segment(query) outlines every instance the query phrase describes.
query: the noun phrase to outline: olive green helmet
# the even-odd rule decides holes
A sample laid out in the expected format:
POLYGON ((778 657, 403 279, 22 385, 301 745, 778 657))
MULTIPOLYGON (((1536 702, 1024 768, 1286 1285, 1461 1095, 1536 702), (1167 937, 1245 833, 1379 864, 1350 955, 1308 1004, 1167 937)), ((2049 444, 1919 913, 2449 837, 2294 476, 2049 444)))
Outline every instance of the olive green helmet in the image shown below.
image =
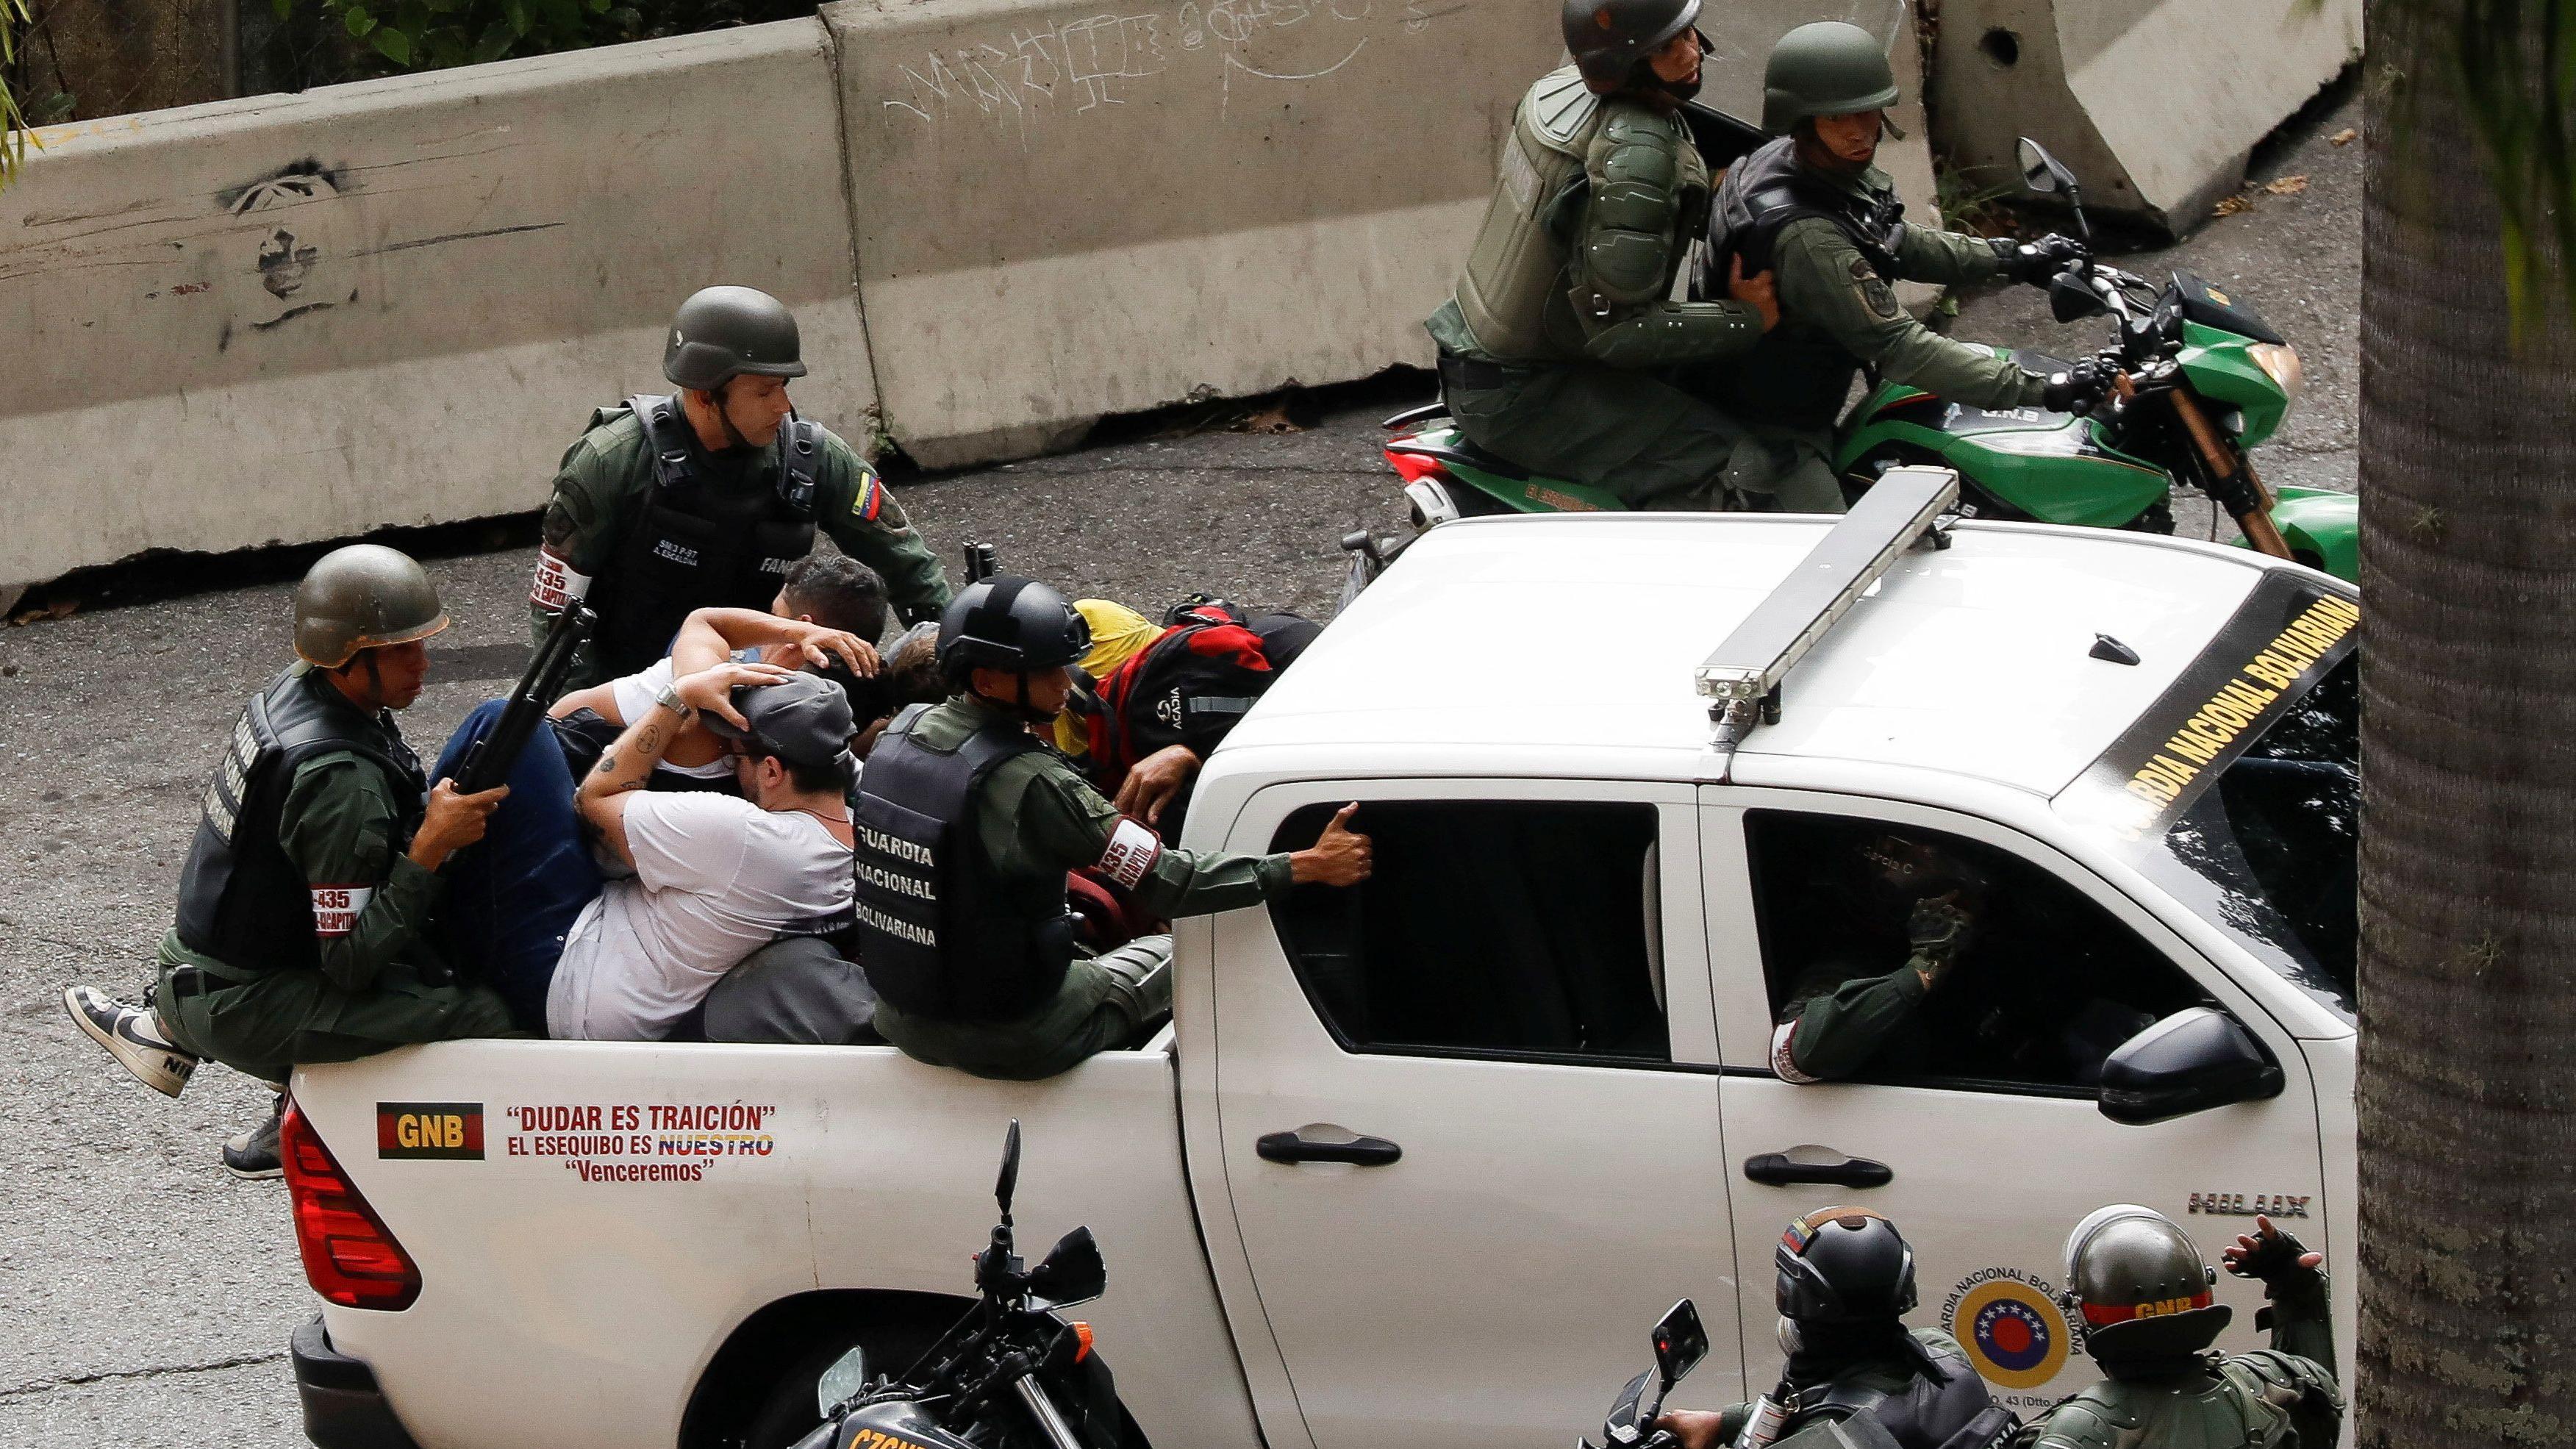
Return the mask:
POLYGON ((2212 1300, 2216 1275, 2184 1229, 2160 1213, 2139 1205, 2121 1204, 2099 1209, 2076 1226, 2065 1247, 2066 1287, 2062 1305, 2083 1334, 2085 1350, 2100 1362, 2181 1357, 2207 1348, 2230 1321, 2231 1309, 2212 1300))
POLYGON ((1787 32, 1773 47, 1765 68, 1763 126, 1766 131, 1781 135, 1801 119, 1883 110, 1900 99, 1885 46, 1865 28, 1843 21, 1820 21, 1801 25, 1787 32))
POLYGON ((422 565, 397 550, 370 543, 339 548, 318 560, 299 583, 293 598, 294 646, 300 659, 324 669, 343 666, 362 650, 425 639, 449 626, 435 587, 422 565))
POLYGON ((749 374, 790 378, 804 376, 799 329, 791 313, 779 300, 755 288, 715 285, 695 292, 679 306, 670 326, 663 365, 666 379, 684 389, 713 392, 737 375, 749 374))
POLYGON ((1563 0, 1560 23, 1564 41, 1588 88, 1605 95, 1624 84, 1638 63, 1693 25, 1700 10, 1701 0, 1563 0))

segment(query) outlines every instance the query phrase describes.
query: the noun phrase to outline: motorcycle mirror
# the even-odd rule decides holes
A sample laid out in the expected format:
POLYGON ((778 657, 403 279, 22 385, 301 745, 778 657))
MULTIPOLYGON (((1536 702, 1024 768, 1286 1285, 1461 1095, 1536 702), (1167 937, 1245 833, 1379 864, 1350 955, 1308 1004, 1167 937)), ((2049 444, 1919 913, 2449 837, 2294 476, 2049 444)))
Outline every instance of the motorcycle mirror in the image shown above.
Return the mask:
POLYGON ((2064 193, 2073 212, 2080 236, 2089 245, 2092 239, 2089 223, 2082 206, 2080 188, 2074 173, 2032 138, 2024 136, 2017 140, 2017 157, 2025 186, 2034 193, 2047 194, 2064 193))
POLYGON ((1017 1118, 1011 1120, 1006 1137, 995 1193, 1000 1212, 1005 1222, 1009 1219, 1019 1171, 1021 1152, 1021 1128, 1017 1118))
POLYGON ((1106 1288, 1105 1260, 1089 1227, 1078 1227, 1059 1240, 1027 1278, 1030 1291, 1060 1307, 1098 1297, 1106 1288))
POLYGON ((859 1394, 865 1385, 866 1369, 864 1348, 855 1346, 824 1370, 817 1384, 817 1413, 827 1419, 834 1408, 859 1394))
POLYGON ((1667 1392, 1705 1358, 1710 1348, 1710 1340, 1692 1300, 1685 1298, 1674 1305, 1652 1331, 1652 1340, 1663 1391, 1667 1392))
POLYGON ((2105 314, 2109 310, 2099 297, 2079 279, 2069 273, 2061 273, 2051 280, 2048 290, 2052 315, 2059 323, 2069 323, 2089 316, 2105 314))

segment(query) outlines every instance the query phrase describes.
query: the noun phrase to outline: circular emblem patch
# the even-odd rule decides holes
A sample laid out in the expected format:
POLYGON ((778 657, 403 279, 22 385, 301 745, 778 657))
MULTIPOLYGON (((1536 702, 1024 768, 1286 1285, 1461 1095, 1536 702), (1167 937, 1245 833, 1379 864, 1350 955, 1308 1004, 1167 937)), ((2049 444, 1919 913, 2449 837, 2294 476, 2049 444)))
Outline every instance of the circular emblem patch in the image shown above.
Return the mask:
POLYGON ((2041 1293, 2025 1283, 1997 1279, 1963 1294, 1951 1316, 1950 1331, 1981 1375, 2000 1388, 2035 1389, 2055 1377, 2068 1357, 2071 1335, 2059 1310, 2041 1293))

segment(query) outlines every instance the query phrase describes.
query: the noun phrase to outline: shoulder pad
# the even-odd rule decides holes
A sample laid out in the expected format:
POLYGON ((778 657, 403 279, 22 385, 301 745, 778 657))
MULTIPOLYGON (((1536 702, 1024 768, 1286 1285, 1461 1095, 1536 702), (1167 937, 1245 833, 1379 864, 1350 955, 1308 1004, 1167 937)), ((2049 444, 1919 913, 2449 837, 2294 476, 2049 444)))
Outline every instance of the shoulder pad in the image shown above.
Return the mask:
POLYGON ((1577 67, 1569 66, 1542 77, 1526 94, 1522 104, 1538 136, 1559 151, 1570 150, 1601 109, 1601 98, 1584 85, 1577 67))
POLYGON ((2112 1449, 2121 1443, 2125 1432, 2136 1427, 2134 1418, 2126 1420, 2104 1413, 2103 1406, 2080 1393, 2048 1413, 2037 1426, 2035 1437, 2029 1441, 2034 1449, 2112 1449))
POLYGON ((2321 1392, 2331 1397, 2339 1407, 2342 1403, 2341 1390, 2329 1368, 2303 1356, 2272 1349, 2263 1349, 2232 1356, 2229 1363, 2254 1375, 2268 1387, 2305 1392, 2321 1392))
POLYGON ((1647 146, 1669 153, 1677 153, 1685 142, 1680 122, 1676 118, 1632 101, 1615 101, 1606 106, 1598 141, 1613 146, 1647 146))

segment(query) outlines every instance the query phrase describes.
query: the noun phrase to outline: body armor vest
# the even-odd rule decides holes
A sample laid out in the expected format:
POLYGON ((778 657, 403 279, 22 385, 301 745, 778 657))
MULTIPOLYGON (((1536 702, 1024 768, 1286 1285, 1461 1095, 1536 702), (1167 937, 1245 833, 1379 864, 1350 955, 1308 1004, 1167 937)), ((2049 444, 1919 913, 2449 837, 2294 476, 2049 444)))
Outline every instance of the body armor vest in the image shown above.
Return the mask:
MULTIPOLYGON (((405 804, 396 839, 406 842, 420 821, 428 787, 419 762, 387 714, 371 718, 350 704, 320 672, 293 666, 245 704, 203 797, 203 809, 180 879, 177 934, 186 948, 248 972, 319 968, 320 958, 311 882, 286 853, 280 838, 283 804, 298 766, 326 752, 352 751, 384 771, 405 804)), ((348 882, 353 887, 374 887, 382 882, 348 882)))
POLYGON ((1920 1373, 1895 1392, 1855 1382, 1828 1381, 1802 1392, 1782 1430, 1783 1437, 1813 1423, 1842 1421, 1865 1416, 1875 1419, 1903 1449, 1985 1449, 2018 1423, 2008 1411, 1995 1404, 1985 1382, 1964 1356, 1923 1345, 1949 1377, 1944 1380, 1920 1373))
MULTIPOLYGON (((1766 144, 1731 167, 1712 199, 1709 240, 1694 281, 1693 296, 1712 300, 1726 297, 1731 260, 1741 254, 1748 277, 1772 268, 1778 235, 1794 221, 1822 217, 1844 233, 1883 280, 1896 277, 1903 206, 1892 192, 1871 198, 1855 194, 1803 170, 1796 162, 1793 137, 1781 137, 1766 144)), ((1861 362, 1821 328, 1784 310, 1779 323, 1745 355, 1715 370, 1711 395, 1738 418, 1773 422, 1798 431, 1830 431, 1861 362)))
POLYGON ((663 655, 688 612, 698 607, 736 607, 767 611, 790 567, 813 548, 822 430, 818 424, 791 417, 773 445, 777 475, 775 489, 755 490, 722 486, 702 477, 696 445, 676 397, 637 396, 627 403, 643 426, 645 446, 654 474, 643 509, 595 591, 607 597, 593 602, 601 617, 596 648, 601 666, 610 676, 637 672, 663 655))
POLYGON ((1477 345, 1498 358, 1539 360, 1560 356, 1564 347, 1550 336, 1549 312, 1562 308, 1566 328, 1573 326, 1564 273, 1570 251, 1557 214, 1569 191, 1584 181, 1586 151, 1607 115, 1605 106, 1570 65, 1541 78, 1523 97, 1503 149, 1498 181, 1454 296, 1477 345))
POLYGON ((901 714, 879 739, 862 769, 856 819, 856 926, 859 960, 876 992, 902 1012, 940 1020, 1001 1021, 1026 1016, 1055 996, 1073 957, 1072 917, 1066 912, 1062 874, 1032 883, 1005 879, 986 857, 974 830, 974 809, 981 786, 995 766, 1038 746, 1020 724, 996 720, 949 752, 916 741, 912 728, 931 706, 915 705, 901 714))

